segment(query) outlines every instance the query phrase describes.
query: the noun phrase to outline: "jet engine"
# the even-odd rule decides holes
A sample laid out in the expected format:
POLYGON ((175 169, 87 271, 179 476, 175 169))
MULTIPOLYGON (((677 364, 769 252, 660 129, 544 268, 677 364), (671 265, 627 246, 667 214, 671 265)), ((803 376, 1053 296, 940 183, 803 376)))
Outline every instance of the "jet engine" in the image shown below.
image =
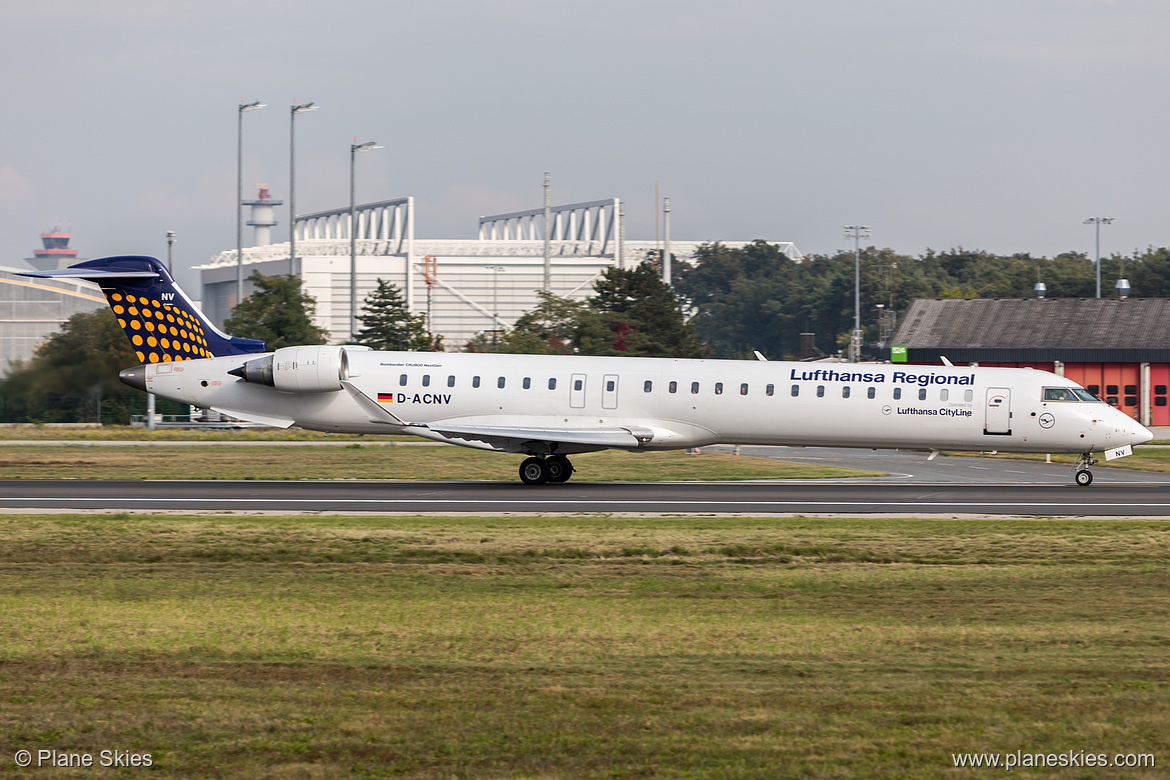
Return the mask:
POLYGON ((341 381, 349 378, 349 367, 345 348, 338 346, 296 346, 278 349, 273 354, 247 361, 242 366, 227 372, 248 382, 266 385, 286 393, 325 393, 342 389, 341 381))

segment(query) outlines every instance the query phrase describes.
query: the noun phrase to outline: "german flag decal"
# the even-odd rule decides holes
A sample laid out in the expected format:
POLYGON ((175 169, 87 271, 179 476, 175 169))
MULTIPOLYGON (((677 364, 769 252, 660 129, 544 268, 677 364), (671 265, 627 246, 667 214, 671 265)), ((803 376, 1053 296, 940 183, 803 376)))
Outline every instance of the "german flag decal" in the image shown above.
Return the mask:
POLYGON ((379 403, 394 403, 394 397, 393 393, 378 393, 378 397, 377 399, 379 403))

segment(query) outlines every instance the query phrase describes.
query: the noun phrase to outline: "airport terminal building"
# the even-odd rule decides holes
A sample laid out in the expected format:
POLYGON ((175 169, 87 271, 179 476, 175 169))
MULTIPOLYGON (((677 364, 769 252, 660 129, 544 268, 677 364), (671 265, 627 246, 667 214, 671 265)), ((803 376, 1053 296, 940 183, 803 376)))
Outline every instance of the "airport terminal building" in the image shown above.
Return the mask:
POLYGON ((1170 425, 1170 299, 1040 298, 1032 299, 972 299, 914 300, 891 339, 891 360, 918 364, 941 365, 943 356, 955 364, 1037 368, 1068 377, 1143 424, 1158 426, 1170 425))
MULTIPOLYGON (((544 208, 480 218, 476 239, 424 239, 415 237, 415 201, 410 197, 356 206, 352 249, 356 257, 356 274, 351 274, 350 209, 344 208, 298 216, 295 221, 295 262, 290 260, 290 242, 259 245, 244 249, 238 266, 236 250, 225 251, 197 270, 201 272, 203 309, 212 321, 221 326, 236 303, 237 273, 246 279, 255 269, 266 275, 296 273, 303 279, 305 291, 317 301, 316 323, 328 331, 333 344, 350 340, 351 280, 355 290, 357 314, 380 278, 398 286, 412 312, 426 314, 432 332, 442 336, 447 349, 459 350, 478 335, 508 328, 523 314, 537 305, 548 274, 548 290, 559 296, 580 299, 593 293, 593 283, 609 266, 633 267, 649 256, 657 257, 664 242, 625 239, 621 200, 616 198, 548 208, 548 266, 545 260, 544 208)), ((698 247, 711 241, 670 241, 670 253, 674 259, 689 259, 698 247)), ((793 243, 776 242, 792 258, 802 257, 793 243)), ((720 241, 736 248, 747 241, 720 241)), ((245 281, 244 296, 250 294, 252 286, 245 281)))
MULTIPOLYGON (((38 346, 54 333, 60 331, 62 324, 75 314, 92 311, 107 306, 98 286, 87 281, 63 279, 35 279, 17 275, 20 271, 28 269, 0 266, 0 376, 7 373, 10 361, 30 359, 38 346)), ((41 235, 43 246, 23 261, 39 271, 66 267, 79 261, 78 252, 69 247, 70 233, 55 229, 41 235)))

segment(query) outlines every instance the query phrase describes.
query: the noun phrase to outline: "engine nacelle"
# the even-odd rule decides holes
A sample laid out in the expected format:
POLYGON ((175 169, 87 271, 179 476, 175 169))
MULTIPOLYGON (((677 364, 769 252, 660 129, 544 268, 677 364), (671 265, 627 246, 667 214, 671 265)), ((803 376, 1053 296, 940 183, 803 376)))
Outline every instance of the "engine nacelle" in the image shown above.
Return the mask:
POLYGON ((341 381, 349 378, 348 360, 345 348, 338 346, 297 346, 278 349, 271 355, 247 361, 242 366, 229 372, 245 381, 270 386, 281 392, 296 393, 325 393, 342 389, 341 381))

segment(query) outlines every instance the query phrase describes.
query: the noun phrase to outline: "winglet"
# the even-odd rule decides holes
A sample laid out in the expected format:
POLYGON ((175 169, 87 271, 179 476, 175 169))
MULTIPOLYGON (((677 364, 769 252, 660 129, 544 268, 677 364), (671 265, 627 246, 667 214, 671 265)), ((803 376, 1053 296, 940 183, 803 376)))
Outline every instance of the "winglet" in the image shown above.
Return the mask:
POLYGON ((20 275, 32 277, 85 279, 99 285, 142 363, 155 363, 264 352, 264 341, 229 336, 214 326, 192 302, 177 284, 164 265, 153 257, 125 255, 88 260, 65 269, 20 272, 20 275))

